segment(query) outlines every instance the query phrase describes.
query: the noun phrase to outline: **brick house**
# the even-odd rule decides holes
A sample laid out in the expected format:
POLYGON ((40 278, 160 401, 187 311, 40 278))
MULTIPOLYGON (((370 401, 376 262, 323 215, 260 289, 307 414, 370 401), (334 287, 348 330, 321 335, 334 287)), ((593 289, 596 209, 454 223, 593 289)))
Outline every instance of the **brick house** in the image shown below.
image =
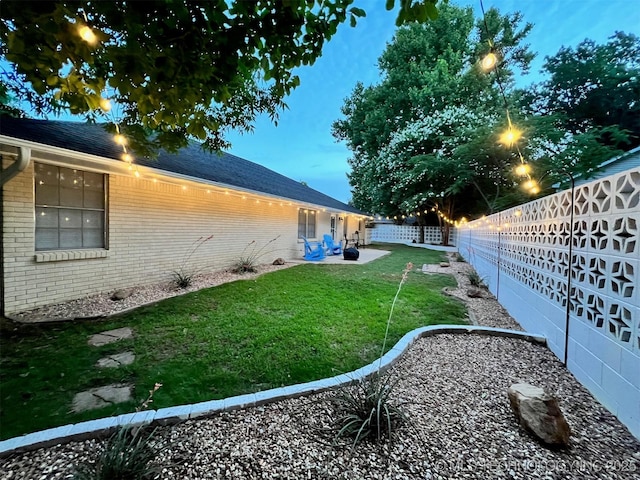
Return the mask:
POLYGON ((302 234, 315 240, 330 232, 338 240, 356 230, 364 231, 364 213, 278 173, 230 154, 212 155, 194 143, 174 154, 162 152, 156 160, 135 158, 135 171, 121 159, 122 149, 100 125, 93 124, 1 117, 0 122, 0 154, 2 158, 2 243, 1 314, 9 314, 119 288, 168 281, 199 237, 214 236, 190 258, 191 266, 211 271, 232 266, 251 241, 261 247, 277 237, 259 261, 266 263, 278 257, 288 260, 300 259, 303 254, 302 234))

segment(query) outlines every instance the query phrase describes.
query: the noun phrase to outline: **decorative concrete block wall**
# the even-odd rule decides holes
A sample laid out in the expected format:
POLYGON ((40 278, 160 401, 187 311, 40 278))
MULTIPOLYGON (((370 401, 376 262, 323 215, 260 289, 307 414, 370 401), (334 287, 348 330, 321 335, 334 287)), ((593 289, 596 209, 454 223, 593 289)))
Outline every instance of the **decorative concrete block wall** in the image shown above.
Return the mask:
POLYGON ((566 190, 470 223, 458 232, 457 241, 459 251, 485 280, 500 302, 527 331, 545 335, 552 350, 560 359, 564 359, 566 341, 567 366, 582 383, 639 438, 640 431, 640 170, 636 168, 578 186, 572 191, 566 190))
MULTIPOLYGON (((375 242, 392 243, 409 243, 414 241, 418 242, 420 238, 420 227, 416 226, 387 224, 375 224, 374 228, 370 228, 371 241, 375 242)), ((425 227, 425 235, 424 242, 437 244, 441 243, 442 239, 441 231, 439 227, 432 226, 430 227, 425 227)))

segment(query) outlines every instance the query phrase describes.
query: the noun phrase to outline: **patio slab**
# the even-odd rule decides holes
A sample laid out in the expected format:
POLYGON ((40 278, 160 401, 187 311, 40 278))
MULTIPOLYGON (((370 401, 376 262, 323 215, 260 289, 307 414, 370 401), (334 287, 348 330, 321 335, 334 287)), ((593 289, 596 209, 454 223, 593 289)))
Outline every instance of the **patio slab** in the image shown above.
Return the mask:
POLYGON ((320 261, 309 261, 301 260, 301 263, 324 264, 331 264, 352 265, 365 264, 391 253, 390 251, 368 248, 359 249, 360 255, 358 261, 344 260, 343 255, 329 255, 320 261))

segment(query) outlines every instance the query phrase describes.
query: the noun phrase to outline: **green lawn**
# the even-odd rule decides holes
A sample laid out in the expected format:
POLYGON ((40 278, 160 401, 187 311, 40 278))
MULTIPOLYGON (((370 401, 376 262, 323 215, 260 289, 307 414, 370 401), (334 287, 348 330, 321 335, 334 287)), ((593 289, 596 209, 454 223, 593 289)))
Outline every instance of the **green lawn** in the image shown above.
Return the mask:
MULTIPOLYGON (((0 388, 0 439, 60 425, 133 411, 157 381, 164 385, 154 396, 153 408, 158 408, 215 399, 323 378, 358 368, 379 357, 390 307, 406 263, 410 261, 418 268, 425 263, 436 263, 445 259, 441 252, 398 245, 384 245, 394 253, 368 264, 348 265, 302 265, 264 275, 254 280, 243 280, 165 300, 111 320, 21 327, 16 331, 3 330, 1 339, 0 388), (135 402, 78 414, 69 412, 73 397, 78 391, 115 382, 135 383, 135 402), (125 326, 133 327, 135 338, 97 348, 87 345, 87 337, 93 333, 125 326), (134 364, 116 369, 98 369, 93 366, 102 356, 131 349, 137 355, 134 364)), ((456 285, 453 277, 446 275, 427 275, 414 271, 409 276, 398 298, 390 328, 387 349, 408 331, 424 325, 464 323, 465 306, 441 294, 442 287, 456 285)))

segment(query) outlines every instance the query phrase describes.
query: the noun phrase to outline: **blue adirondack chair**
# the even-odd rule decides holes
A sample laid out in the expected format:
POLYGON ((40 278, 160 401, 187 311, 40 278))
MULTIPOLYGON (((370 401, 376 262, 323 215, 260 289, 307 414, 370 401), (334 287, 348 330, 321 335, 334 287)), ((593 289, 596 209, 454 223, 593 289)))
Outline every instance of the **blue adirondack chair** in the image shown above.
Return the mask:
POLYGON ((324 234, 323 237, 325 247, 328 255, 342 255, 342 248, 340 243, 336 244, 330 234, 324 234))
POLYGON ((324 259, 325 255, 324 248, 320 242, 313 242, 309 241, 306 237, 302 236, 304 243, 305 250, 304 259, 310 261, 319 261, 324 259))

